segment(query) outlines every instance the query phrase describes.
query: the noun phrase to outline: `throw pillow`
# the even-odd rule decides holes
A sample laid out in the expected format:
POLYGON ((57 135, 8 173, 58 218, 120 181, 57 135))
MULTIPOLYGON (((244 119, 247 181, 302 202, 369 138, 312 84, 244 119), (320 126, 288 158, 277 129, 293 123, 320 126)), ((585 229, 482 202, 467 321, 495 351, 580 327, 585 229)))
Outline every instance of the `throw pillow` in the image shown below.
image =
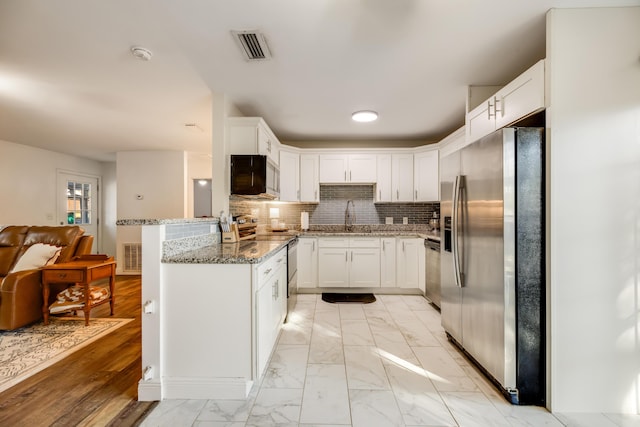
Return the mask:
POLYGON ((29 247, 19 259, 11 271, 12 272, 34 269, 40 268, 54 263, 60 254, 61 248, 56 246, 38 243, 29 247))

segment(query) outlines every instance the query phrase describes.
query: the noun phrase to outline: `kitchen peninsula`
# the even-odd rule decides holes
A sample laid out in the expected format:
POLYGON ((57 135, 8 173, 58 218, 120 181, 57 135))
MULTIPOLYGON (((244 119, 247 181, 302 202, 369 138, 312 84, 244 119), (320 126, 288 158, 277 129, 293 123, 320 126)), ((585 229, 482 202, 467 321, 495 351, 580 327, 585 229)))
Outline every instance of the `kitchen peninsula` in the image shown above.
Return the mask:
MULTIPOLYGON (((118 225, 142 225, 143 260, 142 265, 142 355, 143 377, 139 383, 138 396, 141 401, 172 399, 245 399, 255 381, 259 380, 267 364, 286 314, 287 304, 287 279, 286 262, 288 237, 277 240, 242 241, 237 243, 220 243, 217 218, 174 220, 120 220, 118 225)), ((390 229, 387 225, 360 226, 349 233, 331 226, 320 227, 299 234, 301 239, 314 242, 320 239, 373 239, 377 241, 410 239, 419 240, 428 233, 423 226, 400 227, 406 231, 390 229)), ((318 292, 324 290, 317 286, 305 292, 318 292)), ((399 292, 418 292, 414 290, 395 289, 399 292)), ((379 283, 375 286, 383 292, 385 287, 379 283)), ((424 262, 419 267, 424 274, 424 262)), ((291 233, 288 238, 293 239, 296 233, 291 233)))
POLYGON ((142 355, 143 377, 139 383, 138 396, 141 401, 172 399, 244 399, 265 368, 286 313, 286 240, 274 241, 247 241, 221 244, 218 230, 218 219, 163 220, 120 220, 117 225, 142 225, 143 264, 142 271, 142 355))

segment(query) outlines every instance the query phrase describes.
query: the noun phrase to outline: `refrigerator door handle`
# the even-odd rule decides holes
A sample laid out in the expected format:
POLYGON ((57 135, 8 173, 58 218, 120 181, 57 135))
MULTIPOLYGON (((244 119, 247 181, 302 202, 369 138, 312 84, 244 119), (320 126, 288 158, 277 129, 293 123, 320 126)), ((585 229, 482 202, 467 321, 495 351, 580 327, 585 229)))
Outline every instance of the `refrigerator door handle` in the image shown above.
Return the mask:
POLYGON ((464 276, 461 270, 459 238, 461 234, 460 225, 460 209, 461 195, 464 178, 460 175, 456 175, 454 184, 452 210, 452 251, 454 267, 454 274, 456 285, 460 288, 464 286, 464 276))

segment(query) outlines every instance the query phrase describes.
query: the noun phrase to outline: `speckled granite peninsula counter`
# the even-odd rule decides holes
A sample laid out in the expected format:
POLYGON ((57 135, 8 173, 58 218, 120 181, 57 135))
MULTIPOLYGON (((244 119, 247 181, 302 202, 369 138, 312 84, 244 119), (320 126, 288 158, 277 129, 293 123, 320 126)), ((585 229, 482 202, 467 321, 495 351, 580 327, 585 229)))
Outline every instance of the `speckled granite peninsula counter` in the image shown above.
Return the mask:
POLYGON ((165 263, 200 264, 258 264, 266 260, 276 253, 281 249, 286 247, 288 241, 243 241, 238 243, 226 243, 207 246, 196 249, 170 255, 164 255, 161 262, 165 263))

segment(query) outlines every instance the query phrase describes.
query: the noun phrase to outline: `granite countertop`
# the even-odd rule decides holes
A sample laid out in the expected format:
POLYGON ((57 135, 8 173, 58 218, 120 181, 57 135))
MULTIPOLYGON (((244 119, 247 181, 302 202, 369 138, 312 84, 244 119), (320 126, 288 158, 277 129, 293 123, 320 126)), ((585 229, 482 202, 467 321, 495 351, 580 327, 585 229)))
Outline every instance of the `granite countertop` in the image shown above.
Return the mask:
POLYGON ((161 262, 166 263, 199 264, 255 264, 260 263, 273 255, 282 248, 286 247, 288 240, 272 241, 259 241, 249 240, 236 243, 223 243, 207 246, 192 250, 170 255, 164 255, 161 262))
POLYGON ((363 232, 355 231, 351 232, 343 231, 304 231, 299 234, 300 237, 376 237, 405 237, 430 238, 437 241, 440 241, 440 235, 439 231, 425 231, 427 230, 417 231, 408 230, 406 231, 361 231, 363 232))
POLYGON ((116 221, 116 225, 130 226, 149 225, 179 224, 198 223, 218 223, 220 219, 213 217, 208 217, 206 218, 186 218, 164 219, 119 219, 116 221))

